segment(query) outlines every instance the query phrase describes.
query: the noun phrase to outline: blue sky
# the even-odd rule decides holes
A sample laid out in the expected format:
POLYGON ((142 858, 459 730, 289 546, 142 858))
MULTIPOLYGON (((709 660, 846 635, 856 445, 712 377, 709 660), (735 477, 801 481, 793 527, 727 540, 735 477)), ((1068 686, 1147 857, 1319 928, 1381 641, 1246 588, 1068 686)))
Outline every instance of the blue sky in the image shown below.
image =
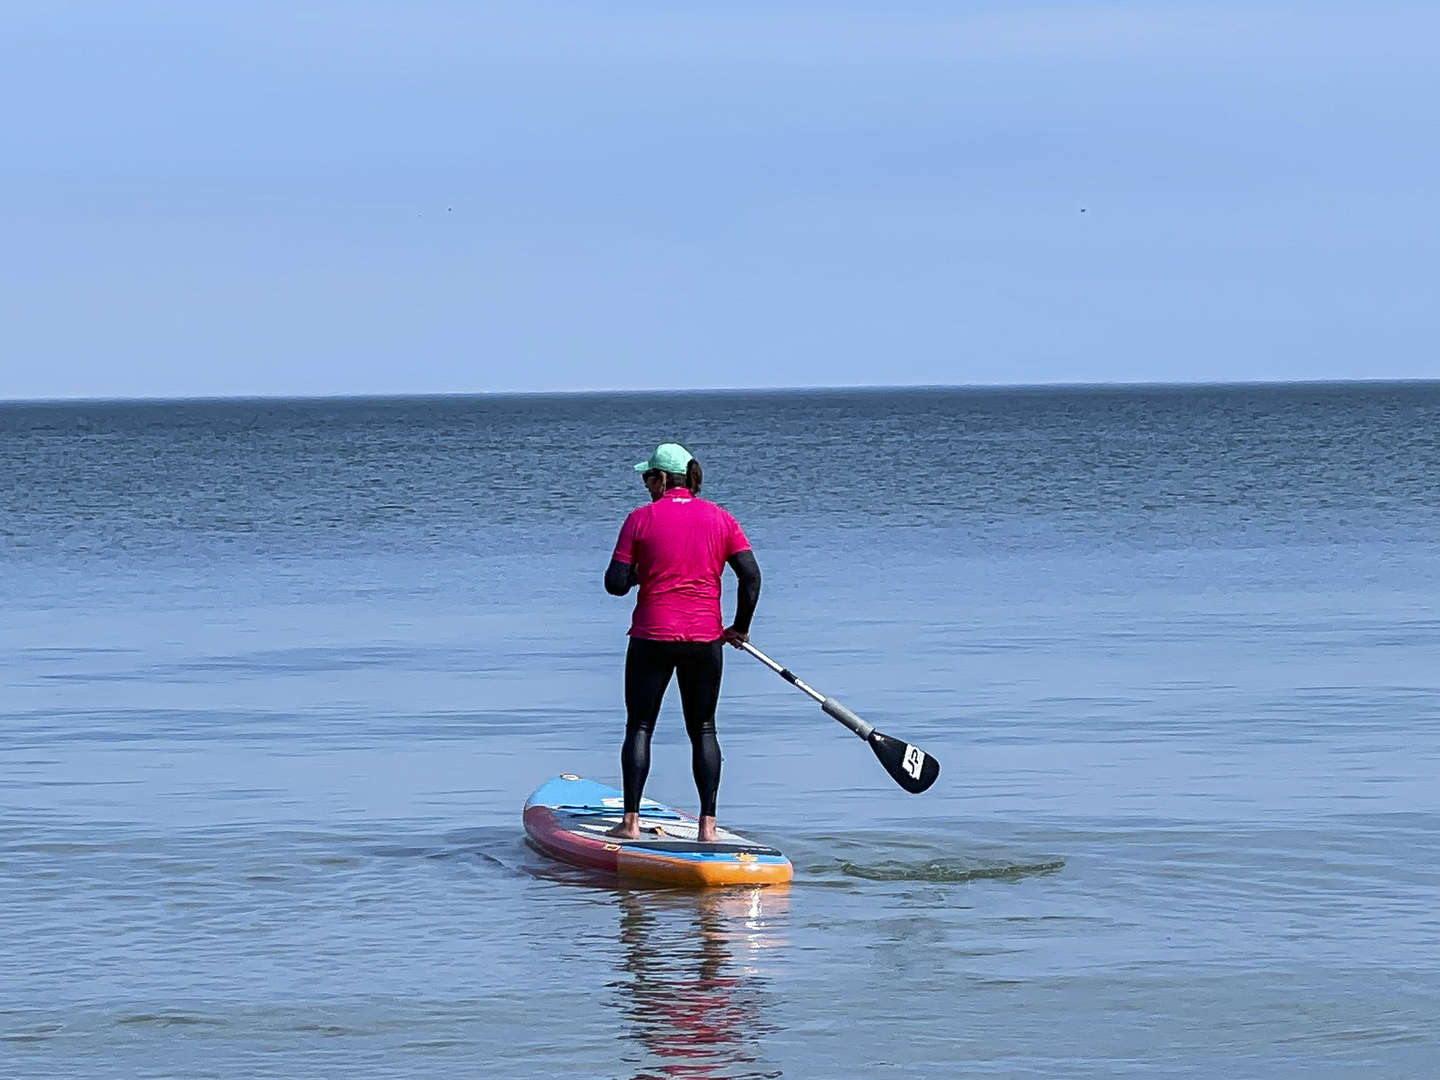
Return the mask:
POLYGON ((61 3, 9 7, 0 49, 0 236, 0 398, 469 392, 609 388, 1438 378, 1440 212, 1440 11, 1433 4, 1165 3, 499 3, 61 3))

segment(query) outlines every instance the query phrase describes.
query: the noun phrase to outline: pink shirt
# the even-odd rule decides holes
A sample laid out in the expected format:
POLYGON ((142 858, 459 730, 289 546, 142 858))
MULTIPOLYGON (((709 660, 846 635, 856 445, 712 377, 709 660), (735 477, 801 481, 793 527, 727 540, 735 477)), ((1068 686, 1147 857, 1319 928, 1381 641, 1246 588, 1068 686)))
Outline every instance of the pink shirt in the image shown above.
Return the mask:
POLYGON ((679 487, 668 490, 660 499, 632 510, 621 529, 612 559, 634 566, 640 587, 629 636, 653 640, 710 642, 723 636, 720 604, 722 572, 729 557, 751 547, 737 520, 718 505, 692 495, 689 490, 679 487))

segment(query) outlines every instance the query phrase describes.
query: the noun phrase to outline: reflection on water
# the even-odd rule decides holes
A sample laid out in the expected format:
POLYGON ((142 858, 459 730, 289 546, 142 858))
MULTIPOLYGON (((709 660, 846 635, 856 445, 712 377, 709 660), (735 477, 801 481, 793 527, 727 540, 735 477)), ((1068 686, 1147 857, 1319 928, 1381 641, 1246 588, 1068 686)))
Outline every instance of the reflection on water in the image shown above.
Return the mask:
POLYGON ((788 892, 782 887, 749 888, 729 890, 677 891, 624 891, 619 893, 620 976, 609 986, 618 993, 614 1002, 628 1021, 629 1035, 643 1046, 643 1054, 625 1060, 636 1068, 635 1080, 671 1080, 678 1077, 732 1080, 780 1076, 782 1071, 762 1065, 760 1040, 775 1027, 765 1019, 767 951, 787 946, 788 892))

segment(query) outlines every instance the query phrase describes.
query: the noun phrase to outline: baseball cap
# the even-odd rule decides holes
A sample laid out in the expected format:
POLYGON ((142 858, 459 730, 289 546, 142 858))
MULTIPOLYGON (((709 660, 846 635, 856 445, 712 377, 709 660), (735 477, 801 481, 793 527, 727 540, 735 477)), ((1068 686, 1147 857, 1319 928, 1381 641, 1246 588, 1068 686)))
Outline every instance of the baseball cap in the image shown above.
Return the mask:
POLYGON ((656 469, 665 472, 683 476, 689 463, 693 458, 689 451, 677 443, 662 443, 656 447, 649 459, 638 463, 633 467, 638 473, 656 469))

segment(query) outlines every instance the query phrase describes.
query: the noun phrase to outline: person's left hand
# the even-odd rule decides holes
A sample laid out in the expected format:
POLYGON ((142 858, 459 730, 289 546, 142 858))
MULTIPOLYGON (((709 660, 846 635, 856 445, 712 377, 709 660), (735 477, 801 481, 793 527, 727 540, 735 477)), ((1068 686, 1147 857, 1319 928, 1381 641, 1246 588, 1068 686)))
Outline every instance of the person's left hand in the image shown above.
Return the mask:
POLYGON ((747 643, 749 640, 748 632, 741 632, 733 626, 724 629, 723 634, 723 638, 726 643, 738 649, 743 643, 747 643))

